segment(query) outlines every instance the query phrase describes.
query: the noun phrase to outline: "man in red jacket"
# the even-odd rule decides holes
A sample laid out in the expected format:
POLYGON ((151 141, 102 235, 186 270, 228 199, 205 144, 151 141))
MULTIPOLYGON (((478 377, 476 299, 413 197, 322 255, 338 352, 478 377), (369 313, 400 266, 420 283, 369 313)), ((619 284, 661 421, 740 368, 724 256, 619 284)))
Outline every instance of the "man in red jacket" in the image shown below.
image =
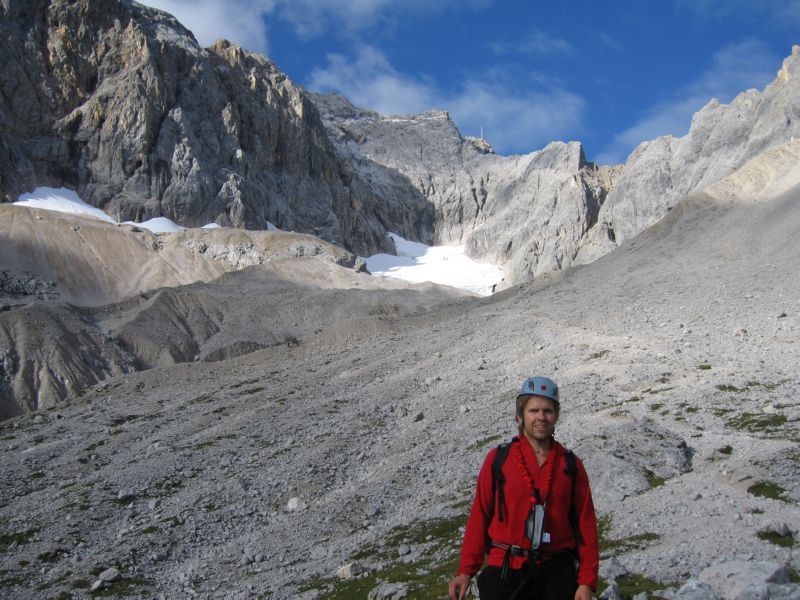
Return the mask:
POLYGON ((465 533, 457 576, 449 584, 450 600, 464 600, 472 578, 480 569, 488 552, 486 564, 477 580, 481 600, 590 600, 596 587, 599 558, 596 518, 587 474, 581 461, 553 438, 560 407, 558 386, 546 377, 533 376, 523 383, 516 401, 516 419, 520 433, 505 447, 501 446, 490 451, 479 473, 475 497, 465 533), (506 455, 500 464, 495 460, 499 451, 506 455))

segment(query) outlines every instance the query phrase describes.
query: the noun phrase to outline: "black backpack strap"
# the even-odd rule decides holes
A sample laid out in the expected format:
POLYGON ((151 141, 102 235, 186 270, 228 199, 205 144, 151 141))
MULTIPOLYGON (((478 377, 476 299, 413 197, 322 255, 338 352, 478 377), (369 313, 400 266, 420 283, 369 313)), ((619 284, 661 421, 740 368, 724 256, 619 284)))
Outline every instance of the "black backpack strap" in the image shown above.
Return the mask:
POLYGON ((564 456, 566 464, 565 474, 569 475, 571 480, 572 486, 570 507, 568 516, 577 545, 582 545, 584 541, 579 528, 578 516, 574 506, 575 482, 576 476, 578 471, 576 459, 575 455, 572 450, 566 450, 564 456))
POLYGON ((506 519, 504 488, 505 478, 502 471, 503 465, 508 455, 511 445, 518 440, 515 438, 508 442, 505 442, 497 446, 496 453, 492 463, 492 494, 486 521, 486 546, 487 552, 491 542, 488 535, 488 528, 494 516, 495 508, 497 506, 498 518, 502 523, 506 519))

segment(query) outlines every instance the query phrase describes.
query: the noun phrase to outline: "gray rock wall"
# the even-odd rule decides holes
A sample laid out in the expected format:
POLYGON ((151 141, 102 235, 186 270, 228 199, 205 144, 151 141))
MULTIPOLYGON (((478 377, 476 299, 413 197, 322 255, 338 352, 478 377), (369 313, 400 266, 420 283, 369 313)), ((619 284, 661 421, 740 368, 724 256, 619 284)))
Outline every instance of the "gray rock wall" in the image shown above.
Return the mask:
POLYGON ((0 91, 5 99, 0 109, 0 194, 7 201, 40 185, 67 186, 118 220, 142 220, 163 215, 189 227, 211 222, 253 229, 264 229, 268 220, 283 229, 309 232, 363 254, 392 249, 384 223, 412 239, 430 239, 433 221, 432 207, 418 194, 386 198, 337 159, 316 110, 301 91, 267 58, 221 41, 207 50, 200 48, 190 33, 168 14, 124 0, 28 3, 21 0, 4 0, 0 8, 0 31, 6 64, 0 77, 0 91))
POLYGON ((663 217, 669 210, 690 193, 702 190, 729 175, 755 157, 768 149, 789 141, 795 136, 800 136, 800 46, 795 46, 774 80, 764 91, 750 90, 740 93, 728 106, 713 99, 701 110, 694 115, 690 129, 686 136, 679 138, 668 136, 643 143, 635 149, 625 164, 623 172, 600 213, 598 227, 593 239, 602 245, 604 240, 614 239, 618 244, 634 236, 663 217))
POLYGON ((465 243, 470 256, 501 264, 506 270, 506 285, 576 264, 584 264, 599 258, 661 219, 669 210, 690 193, 701 190, 727 176, 764 151, 800 135, 800 96, 797 81, 800 70, 800 48, 796 46, 773 82, 762 92, 751 90, 742 93, 727 106, 713 100, 694 116, 689 133, 682 138, 664 137, 642 143, 622 166, 599 167, 585 160, 580 144, 553 142, 543 149, 525 156, 497 157, 483 140, 464 139, 445 111, 433 111, 413 116, 386 116, 352 106, 344 97, 312 95, 340 152, 343 147, 350 156, 362 156, 402 174, 436 207, 435 241, 439 243, 465 243))
POLYGON ((340 95, 312 95, 339 151, 350 156, 360 156, 405 175, 419 192, 434 205, 436 211, 435 242, 442 244, 465 244, 470 256, 501 264, 506 268, 506 286, 572 264, 587 232, 595 223, 601 205, 618 172, 586 162, 580 143, 553 142, 544 149, 527 155, 506 157, 496 155, 485 141, 464 139, 446 112, 435 110, 412 116, 387 116, 353 106, 340 95))

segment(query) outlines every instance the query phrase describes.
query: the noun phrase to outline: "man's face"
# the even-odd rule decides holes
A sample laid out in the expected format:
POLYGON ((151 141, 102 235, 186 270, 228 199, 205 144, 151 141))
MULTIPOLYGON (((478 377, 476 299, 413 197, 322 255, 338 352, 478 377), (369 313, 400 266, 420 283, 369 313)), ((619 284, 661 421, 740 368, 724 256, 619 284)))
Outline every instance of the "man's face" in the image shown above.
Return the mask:
POLYGON ((540 396, 531 396, 526 403, 522 415, 523 434, 531 441, 535 441, 542 442, 548 439, 553 435, 558 417, 555 408, 555 404, 551 399, 540 396))

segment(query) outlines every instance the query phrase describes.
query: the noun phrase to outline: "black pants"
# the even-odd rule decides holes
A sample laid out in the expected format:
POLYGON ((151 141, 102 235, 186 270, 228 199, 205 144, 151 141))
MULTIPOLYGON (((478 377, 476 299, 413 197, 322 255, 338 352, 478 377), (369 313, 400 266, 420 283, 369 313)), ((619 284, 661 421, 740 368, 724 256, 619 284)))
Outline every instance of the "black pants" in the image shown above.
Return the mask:
MULTIPOLYGON (((529 578, 523 589, 516 595, 516 600, 573 600, 577 585, 577 578, 572 553, 566 553, 554 557, 535 567, 535 571, 529 578)), ((480 573, 477 580, 481 600, 508 600, 529 574, 529 568, 526 566, 519 570, 509 570, 506 578, 501 578, 501 571, 499 567, 487 566, 480 573)))

